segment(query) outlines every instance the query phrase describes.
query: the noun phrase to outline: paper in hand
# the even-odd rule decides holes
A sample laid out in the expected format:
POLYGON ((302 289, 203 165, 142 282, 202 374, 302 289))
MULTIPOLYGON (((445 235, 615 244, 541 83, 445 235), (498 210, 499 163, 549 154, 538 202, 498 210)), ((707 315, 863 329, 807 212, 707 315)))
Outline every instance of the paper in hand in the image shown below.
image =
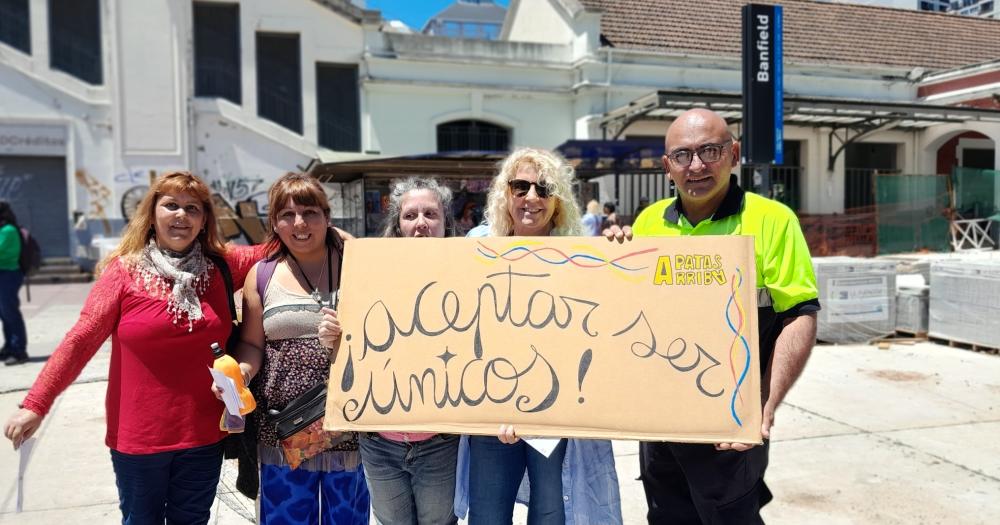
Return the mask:
POLYGON ((216 385, 223 389, 222 399, 228 412, 234 415, 240 415, 240 410, 243 406, 242 401, 237 393, 235 382, 223 373, 212 368, 208 368, 216 385))
POLYGON ((559 444, 561 440, 560 438, 523 438, 526 443, 547 458, 551 455, 559 444))
POLYGON ((19 448, 19 467, 17 481, 16 513, 20 513, 23 509, 24 489, 24 477, 33 447, 37 439, 33 437, 22 442, 19 448))

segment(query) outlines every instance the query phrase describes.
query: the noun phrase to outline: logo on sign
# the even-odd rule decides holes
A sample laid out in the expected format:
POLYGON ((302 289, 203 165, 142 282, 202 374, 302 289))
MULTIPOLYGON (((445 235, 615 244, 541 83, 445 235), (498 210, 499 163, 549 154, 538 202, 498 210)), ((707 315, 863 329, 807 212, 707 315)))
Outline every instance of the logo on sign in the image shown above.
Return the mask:
POLYGON ((714 284, 723 285, 728 282, 723 268, 721 255, 681 254, 670 256, 659 256, 653 278, 654 285, 710 285, 714 284))

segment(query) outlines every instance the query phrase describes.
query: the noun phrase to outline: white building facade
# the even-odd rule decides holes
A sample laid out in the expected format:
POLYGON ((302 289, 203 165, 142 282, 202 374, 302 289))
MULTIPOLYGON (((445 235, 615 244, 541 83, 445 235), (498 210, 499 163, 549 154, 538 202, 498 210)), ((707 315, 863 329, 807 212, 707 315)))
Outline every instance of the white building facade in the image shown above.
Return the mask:
POLYGON ((199 2, 164 0, 17 0, 5 2, 5 23, 0 25, 0 178, 0 197, 13 202, 20 221, 33 230, 47 256, 94 259, 93 237, 115 237, 155 174, 178 169, 190 170, 203 177, 227 204, 249 199, 265 204, 268 185, 283 172, 304 168, 322 152, 332 152, 319 143, 342 145, 341 149, 358 155, 362 147, 360 106, 364 104, 357 80, 367 29, 377 32, 380 16, 347 2, 199 2), (318 91, 339 102, 334 109, 353 114, 332 119, 318 91), (11 30, 11 20, 27 30, 11 30))
MULTIPOLYGON (((466 150, 494 150, 526 145, 554 148, 570 139, 607 139, 606 116, 640 98, 664 89, 706 93, 738 93, 741 83, 739 49, 716 53, 614 42, 616 26, 630 4, 642 12, 646 4, 603 0, 511 0, 500 40, 458 39, 393 31, 377 13, 342 0, 235 1, 123 0, 3 0, 21 26, 0 25, 0 197, 13 201, 19 217, 41 239, 45 255, 94 260, 99 237, 115 238, 154 174, 187 168, 205 179, 232 214, 264 212, 269 183, 286 171, 307 170, 312 163, 466 150), (84 21, 67 30, 52 21, 84 21), (65 32, 75 35, 67 57, 65 32)), ((835 63, 790 55, 785 62, 786 95, 906 104, 920 102, 917 89, 927 67, 857 60, 835 63)), ((794 142, 803 175, 796 188, 799 212, 814 214, 839 213, 845 209, 847 154, 835 156, 831 127, 786 124, 786 139, 794 142)), ((961 133, 974 131, 993 145, 1000 141, 1000 123, 969 122, 922 128, 890 126, 869 133, 858 143, 893 144, 868 155, 891 159, 891 168, 907 173, 935 173, 939 146, 961 133)), ((386 178, 377 183, 329 184, 334 217, 356 234, 366 234, 365 216, 384 196, 386 178)), ((595 196, 631 210, 636 203, 628 188, 617 188, 607 178, 599 179, 595 196)), ((668 122, 643 119, 622 130, 620 137, 661 138, 668 122)), ((452 180, 455 190, 481 194, 483 180, 452 180)), ((813 21, 793 17, 795 0, 786 3, 788 30, 813 21)), ((942 16, 900 10, 903 16, 942 16)))
POLYGON ((1000 3, 994 0, 950 0, 949 12, 967 16, 974 16, 992 18, 1000 18, 1000 3))

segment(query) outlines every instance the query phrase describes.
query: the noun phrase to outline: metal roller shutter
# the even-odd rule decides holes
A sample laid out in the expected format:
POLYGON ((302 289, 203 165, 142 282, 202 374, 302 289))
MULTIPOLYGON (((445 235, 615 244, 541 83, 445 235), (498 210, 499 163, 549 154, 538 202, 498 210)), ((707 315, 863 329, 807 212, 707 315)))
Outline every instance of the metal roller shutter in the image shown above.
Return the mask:
POLYGON ((70 253, 69 233, 70 227, 67 199, 65 158, 59 157, 0 156, 0 198, 11 203, 20 225, 28 229, 37 240, 41 248, 43 257, 68 257, 70 253))

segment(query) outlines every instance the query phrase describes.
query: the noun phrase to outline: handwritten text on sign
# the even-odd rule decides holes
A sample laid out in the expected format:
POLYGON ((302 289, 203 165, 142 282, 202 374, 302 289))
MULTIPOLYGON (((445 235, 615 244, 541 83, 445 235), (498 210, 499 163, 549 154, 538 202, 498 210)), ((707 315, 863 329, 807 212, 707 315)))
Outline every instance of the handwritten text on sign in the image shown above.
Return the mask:
POLYGON ((645 238, 620 245, 598 238, 508 238, 466 239, 359 239, 347 244, 339 315, 345 331, 331 372, 326 428, 345 430, 424 431, 495 435, 499 423, 515 424, 520 435, 658 439, 701 442, 760 442, 760 379, 757 346, 753 243, 750 237, 645 238))

